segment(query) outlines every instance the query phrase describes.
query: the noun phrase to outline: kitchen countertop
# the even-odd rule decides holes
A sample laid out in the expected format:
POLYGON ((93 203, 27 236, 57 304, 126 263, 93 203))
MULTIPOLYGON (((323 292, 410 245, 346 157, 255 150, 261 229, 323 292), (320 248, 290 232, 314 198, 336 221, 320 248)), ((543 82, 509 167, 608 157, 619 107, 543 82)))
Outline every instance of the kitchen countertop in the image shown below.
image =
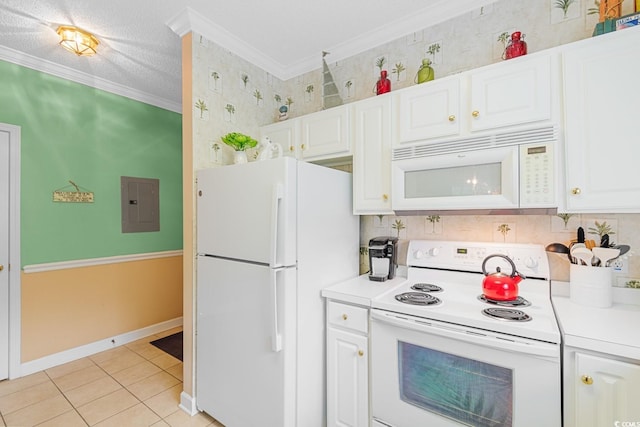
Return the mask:
MULTIPOLYGON (((369 281, 368 274, 364 274, 353 279, 336 284, 322 290, 321 295, 326 298, 363 306, 370 307, 372 299, 390 290, 406 281, 406 275, 397 274, 394 279, 383 282, 369 281)), ((401 267, 398 267, 399 273, 402 272, 401 267)))
POLYGON ((556 283, 553 284, 552 300, 563 335, 565 345, 614 355, 640 361, 640 335, 637 330, 640 325, 640 291, 632 289, 614 288, 613 306, 606 308, 599 308, 589 307, 577 304, 570 299, 568 283, 556 283))

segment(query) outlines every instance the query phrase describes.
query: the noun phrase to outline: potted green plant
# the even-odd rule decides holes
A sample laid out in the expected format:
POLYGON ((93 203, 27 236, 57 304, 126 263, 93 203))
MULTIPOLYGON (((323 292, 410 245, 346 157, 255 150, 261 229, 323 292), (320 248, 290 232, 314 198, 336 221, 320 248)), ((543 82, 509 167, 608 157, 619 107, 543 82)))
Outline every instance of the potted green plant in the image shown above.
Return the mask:
POLYGON ((253 148, 257 146, 257 141, 249 136, 236 132, 228 133, 228 134, 221 138, 224 143, 233 148, 235 152, 234 163, 247 163, 247 158, 245 150, 249 148, 253 148))

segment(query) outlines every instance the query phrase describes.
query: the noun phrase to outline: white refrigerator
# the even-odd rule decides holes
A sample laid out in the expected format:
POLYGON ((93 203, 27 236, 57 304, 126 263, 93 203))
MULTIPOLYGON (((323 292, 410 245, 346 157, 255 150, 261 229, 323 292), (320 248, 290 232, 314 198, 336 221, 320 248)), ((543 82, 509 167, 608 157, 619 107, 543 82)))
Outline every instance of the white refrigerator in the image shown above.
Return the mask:
POLYGON ((197 242, 196 331, 196 405, 228 427, 320 427, 326 425, 325 400, 325 345, 324 306, 321 289, 337 282, 357 276, 359 263, 359 218, 352 214, 351 174, 289 158, 279 158, 198 171, 197 176, 197 242))

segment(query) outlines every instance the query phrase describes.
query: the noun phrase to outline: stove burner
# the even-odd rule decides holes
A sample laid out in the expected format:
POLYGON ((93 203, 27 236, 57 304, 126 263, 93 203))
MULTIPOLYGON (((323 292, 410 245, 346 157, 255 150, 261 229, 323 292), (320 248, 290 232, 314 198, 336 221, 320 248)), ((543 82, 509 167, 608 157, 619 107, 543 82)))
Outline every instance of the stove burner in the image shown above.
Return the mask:
POLYGON ((526 307, 532 305, 529 301, 519 296, 516 299, 507 301, 500 300, 496 300, 488 298, 483 294, 478 296, 478 299, 484 302, 491 304, 504 307, 526 307))
POLYGON ((442 292, 443 290, 441 287, 433 284, 427 283, 416 283, 410 288, 417 291, 428 292, 442 292))
POLYGON ((481 311, 483 314, 489 317, 496 318, 501 320, 516 321, 530 321, 532 318, 523 311, 509 308, 491 307, 492 308, 487 308, 481 311))
POLYGON ((427 293, 421 292, 406 292, 395 296, 396 300, 404 303, 423 306, 440 304, 441 300, 427 293))

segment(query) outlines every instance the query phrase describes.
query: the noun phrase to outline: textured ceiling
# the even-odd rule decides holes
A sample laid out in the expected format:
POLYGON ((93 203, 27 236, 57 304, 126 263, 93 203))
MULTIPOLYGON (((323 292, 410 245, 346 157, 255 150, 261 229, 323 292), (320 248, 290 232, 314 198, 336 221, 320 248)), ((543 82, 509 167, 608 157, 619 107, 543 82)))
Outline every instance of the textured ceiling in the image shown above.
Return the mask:
POLYGON ((396 0, 392 2, 380 0, 242 0, 227 2, 212 0, 113 0, 101 2, 69 0, 0 0, 0 59, 26 66, 136 99, 174 111, 180 111, 181 87, 180 36, 189 31, 199 33, 259 66, 282 80, 321 67, 321 51, 330 51, 336 60, 352 55, 495 1, 491 0, 396 0), (97 55, 90 58, 77 57, 56 45, 59 41, 55 30, 60 24, 74 25, 92 32, 100 41, 97 55))

